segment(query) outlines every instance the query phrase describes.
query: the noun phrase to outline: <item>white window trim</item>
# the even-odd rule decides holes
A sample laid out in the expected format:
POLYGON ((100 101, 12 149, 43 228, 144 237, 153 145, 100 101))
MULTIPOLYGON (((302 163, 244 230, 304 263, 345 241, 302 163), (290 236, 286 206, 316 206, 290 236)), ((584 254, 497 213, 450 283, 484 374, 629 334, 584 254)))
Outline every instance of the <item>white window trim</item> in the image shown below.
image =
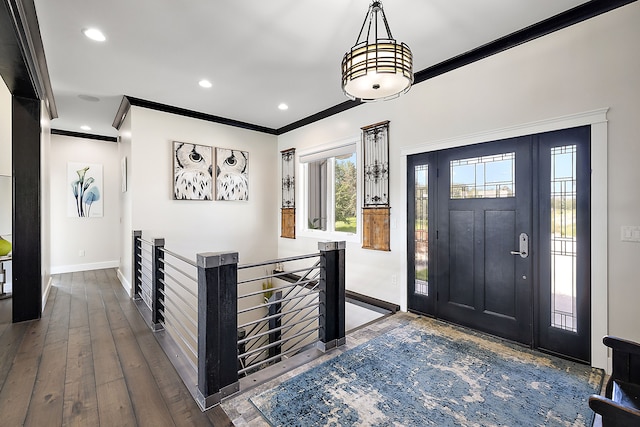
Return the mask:
MULTIPOLYGON (((362 170, 361 147, 361 138, 358 136, 327 144, 310 148, 296 153, 298 160, 298 172, 299 180, 298 191, 296 191, 296 206, 302 207, 296 211, 296 222, 297 226, 296 235, 302 238, 311 238, 321 240, 345 241, 355 243, 361 243, 362 227, 362 206, 361 201, 362 195, 361 168, 362 170), (352 145, 356 144, 356 169, 357 173, 356 192, 356 209, 357 229, 356 233, 350 233, 331 231, 317 230, 307 228, 308 208, 307 190, 308 184, 308 163, 304 163, 300 161, 301 158, 340 148, 346 145, 352 145)), ((335 224, 335 206, 332 204, 328 210, 327 226, 335 224)), ((335 188, 335 180, 331 179, 331 184, 327 188, 327 195, 330 200, 334 200, 335 188)), ((331 163, 336 163, 334 158, 331 163)), ((333 174, 333 164, 331 169, 333 174)))

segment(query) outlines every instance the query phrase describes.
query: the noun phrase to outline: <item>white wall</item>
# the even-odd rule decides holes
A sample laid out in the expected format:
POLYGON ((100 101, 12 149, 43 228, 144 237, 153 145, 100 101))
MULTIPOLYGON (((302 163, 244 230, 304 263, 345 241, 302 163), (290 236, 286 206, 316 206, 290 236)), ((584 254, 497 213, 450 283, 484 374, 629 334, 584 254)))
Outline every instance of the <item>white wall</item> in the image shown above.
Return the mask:
MULTIPOLYGON (((147 236, 165 238, 166 248, 194 260, 197 252, 237 251, 240 255, 240 263, 245 263, 273 259, 277 253, 277 232, 278 212, 277 197, 279 186, 278 166, 279 162, 275 136, 133 106, 121 130, 121 154, 128 153, 129 173, 128 193, 123 199, 123 225, 121 233, 123 242, 130 242, 132 230, 143 230, 147 236), (223 148, 237 149, 249 152, 249 200, 241 202, 219 201, 195 201, 173 200, 172 141, 179 141, 223 148)), ((120 268, 122 276, 130 280, 131 268, 130 251, 124 254, 120 268)))
MULTIPOLYGON (((640 293, 635 267, 640 256, 640 244, 620 242, 620 226, 640 224, 640 192, 631 190, 640 180, 640 168, 635 164, 640 157, 640 119, 640 57, 637 53, 637 44, 640 39, 640 3, 636 2, 616 10, 469 65, 414 86, 409 93, 393 101, 363 105, 280 136, 278 140, 278 150, 294 147, 299 150, 359 135, 362 126, 390 119, 391 197, 391 253, 362 250, 359 244, 347 243, 347 288, 359 292, 406 306, 406 158, 402 155, 416 147, 424 147, 433 142, 608 107, 608 200, 593 200, 594 204, 608 203, 608 260, 595 260, 608 275, 609 317, 607 331, 640 342, 640 314, 637 310, 640 293)), ((279 238, 279 257, 316 249, 316 240, 300 237, 294 240, 279 238)))
POLYGON ((132 254, 132 196, 131 176, 132 166, 131 148, 132 146, 131 140, 132 136, 131 131, 131 114, 128 114, 121 126, 119 133, 118 153, 121 163, 123 158, 126 158, 127 191, 120 193, 120 224, 118 233, 120 237, 119 251, 120 255, 118 272, 118 276, 123 286, 131 297, 132 291, 132 268, 131 264, 132 254))
MULTIPOLYGON (((117 143, 55 135, 51 135, 50 162, 50 177, 49 190, 51 210, 51 272, 55 274, 65 272, 117 267, 119 263, 119 252, 120 184, 120 164, 117 143), (67 162, 80 162, 103 164, 103 199, 104 213, 102 218, 80 218, 67 216, 67 198, 71 190, 67 178, 67 162), (84 255, 80 256, 80 251, 84 251, 84 255)), ((43 178, 43 189, 46 182, 43 178)))

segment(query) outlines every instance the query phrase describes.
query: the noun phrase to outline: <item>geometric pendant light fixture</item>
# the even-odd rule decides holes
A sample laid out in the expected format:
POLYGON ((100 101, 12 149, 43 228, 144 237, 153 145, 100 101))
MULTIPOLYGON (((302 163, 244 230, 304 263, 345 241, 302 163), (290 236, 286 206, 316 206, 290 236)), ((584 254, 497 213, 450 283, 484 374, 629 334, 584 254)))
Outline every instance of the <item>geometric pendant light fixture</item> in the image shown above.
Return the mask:
POLYGON ((413 65, 411 49, 404 43, 398 43, 392 35, 380 1, 372 1, 355 44, 344 56, 342 62, 342 89, 347 97, 364 101, 384 100, 394 98, 409 90, 413 82, 413 65))

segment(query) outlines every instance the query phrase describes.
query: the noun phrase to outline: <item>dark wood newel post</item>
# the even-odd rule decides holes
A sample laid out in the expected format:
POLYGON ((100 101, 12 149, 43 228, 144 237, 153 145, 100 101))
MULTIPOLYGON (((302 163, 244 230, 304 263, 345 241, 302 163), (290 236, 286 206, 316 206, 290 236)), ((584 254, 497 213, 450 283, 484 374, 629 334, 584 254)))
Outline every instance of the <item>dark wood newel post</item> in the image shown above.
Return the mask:
POLYGON ((161 250, 164 249, 165 242, 164 238, 156 238, 152 240, 152 287, 151 291, 152 305, 152 329, 155 331, 163 330, 164 316, 162 313, 164 312, 164 273, 160 270, 165 268, 162 261, 164 258, 164 252, 161 250))
POLYGON ((321 319, 320 340, 325 350, 345 344, 345 252, 346 244, 343 240, 339 242, 319 242, 318 247, 321 253, 320 258, 321 264, 320 289, 320 315, 321 319))
MULTIPOLYGON (((21 97, 13 94, 11 104, 11 123, 13 203, 12 214, 12 270, 13 278, 12 319, 14 323, 41 318, 42 304, 42 236, 41 203, 42 184, 40 163, 41 151, 41 103, 38 99, 21 97)), ((3 60, 8 51, 3 43, 2 50, 3 60)), ((2 35, 12 32, 10 28, 3 28, 2 35)), ((2 69, 3 78, 8 70, 2 69)), ((16 62, 15 67, 20 67, 16 62)))
POLYGON ((141 300, 141 279, 138 273, 138 267, 140 259, 142 252, 141 248, 141 244, 139 241, 142 235, 142 230, 133 230, 132 235, 132 261, 131 265, 132 273, 132 287, 133 285, 132 294, 134 300, 141 300))
POLYGON ((218 403, 225 397, 239 390, 238 374, 237 331, 237 274, 238 252, 228 253, 203 253, 197 255, 198 277, 198 402, 204 410, 218 403))
MULTIPOLYGON (((281 313, 282 307, 282 302, 279 301, 282 299, 282 291, 275 291, 269 300, 272 304, 268 308, 268 316, 274 316, 281 313)), ((282 316, 279 316, 269 319, 269 330, 273 330, 282 327, 282 316)), ((282 340, 282 329, 269 334, 269 345, 282 340)), ((282 350, 282 343, 268 349, 268 357, 271 358, 281 354, 282 350)), ((280 361, 279 358, 276 362, 280 361)))

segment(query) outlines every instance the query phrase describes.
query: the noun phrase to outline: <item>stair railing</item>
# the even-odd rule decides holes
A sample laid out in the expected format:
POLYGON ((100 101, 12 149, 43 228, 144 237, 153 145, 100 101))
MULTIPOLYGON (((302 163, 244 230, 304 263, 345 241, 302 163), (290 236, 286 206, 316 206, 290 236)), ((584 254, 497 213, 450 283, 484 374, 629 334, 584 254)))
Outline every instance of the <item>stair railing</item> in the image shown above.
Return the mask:
MULTIPOLYGON (((320 242, 318 253, 238 266, 238 252, 198 253, 195 262, 166 249, 164 239, 143 237, 142 231, 134 231, 132 246, 133 267, 132 282, 133 299, 154 332, 166 331, 186 356, 195 372, 196 384, 186 384, 203 411, 215 405, 225 397, 239 391, 239 378, 276 363, 313 345, 324 351, 345 343, 345 242, 320 242), (252 277, 251 270, 269 268, 267 273, 252 277), (261 288, 264 281, 274 283, 272 288, 261 288), (284 265, 293 266, 285 272, 284 265), (312 265, 301 266, 306 261, 312 265), (243 279, 238 281, 239 271, 243 279)), ((183 381, 188 382, 190 376, 181 374, 183 381)))

